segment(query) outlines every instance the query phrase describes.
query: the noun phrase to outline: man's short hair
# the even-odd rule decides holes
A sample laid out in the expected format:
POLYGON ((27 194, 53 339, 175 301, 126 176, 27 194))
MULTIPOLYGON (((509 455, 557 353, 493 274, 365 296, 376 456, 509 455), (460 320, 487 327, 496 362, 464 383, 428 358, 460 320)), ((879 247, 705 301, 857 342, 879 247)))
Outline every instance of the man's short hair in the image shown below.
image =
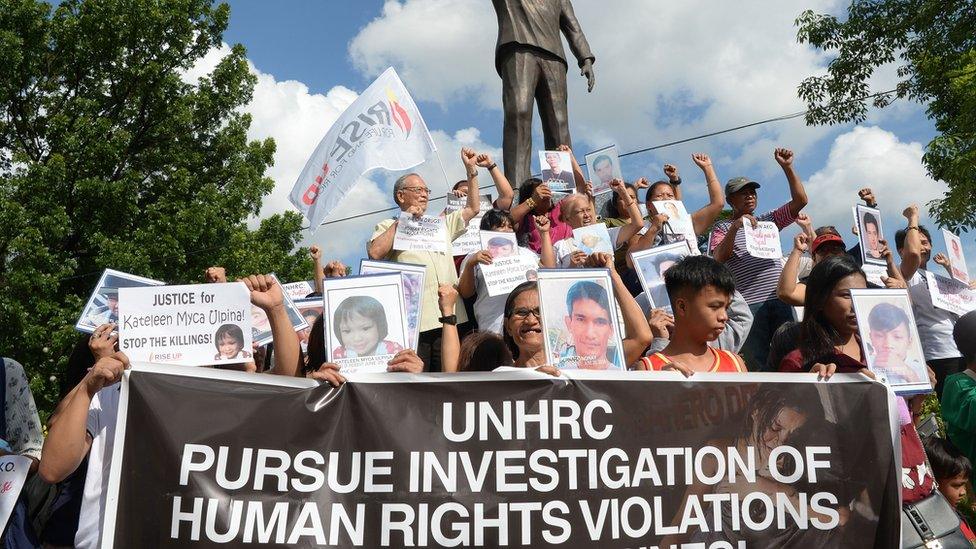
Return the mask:
POLYGON ((607 290, 595 282, 587 280, 580 280, 572 285, 567 293, 566 302, 567 308, 567 312, 571 317, 575 302, 585 299, 589 299, 595 302, 610 315, 610 305, 607 290))
POLYGON ((687 256, 668 269, 664 275, 665 284, 669 297, 673 301, 680 292, 689 289, 696 293, 708 286, 713 286, 722 292, 730 296, 735 292, 735 280, 730 270, 724 264, 704 255, 687 256))
POLYGON ((611 159, 608 155, 602 154, 600 156, 596 157, 593 163, 593 166, 595 170, 596 166, 603 162, 608 162, 612 164, 612 160, 611 159))
MULTIPOLYGON (((900 229, 896 232, 895 237, 896 249, 900 250, 904 247, 904 243, 907 236, 907 229, 900 229)), ((931 243, 931 236, 928 230, 925 226, 919 225, 918 229, 931 243)))
POLYGON ((874 330, 888 332, 893 330, 903 324, 907 327, 909 324, 908 316, 902 308, 890 303, 883 302, 874 306, 868 316, 869 329, 874 330))
POLYGON ((863 224, 865 225, 865 229, 868 224, 873 224, 877 230, 879 225, 877 217, 871 212, 866 212, 863 217, 863 224))
POLYGON ((407 174, 403 175, 396 179, 393 189, 393 193, 394 201, 399 205, 400 203, 397 198, 397 194, 405 188, 406 184, 406 180, 412 176, 421 177, 418 173, 412 172, 407 174))

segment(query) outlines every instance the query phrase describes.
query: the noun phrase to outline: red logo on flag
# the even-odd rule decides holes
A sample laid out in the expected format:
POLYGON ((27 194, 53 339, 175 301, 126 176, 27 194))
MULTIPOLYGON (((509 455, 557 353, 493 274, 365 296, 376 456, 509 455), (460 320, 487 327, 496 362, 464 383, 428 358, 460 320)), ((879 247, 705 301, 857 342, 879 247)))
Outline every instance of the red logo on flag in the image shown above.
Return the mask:
POLYGON ((405 137, 409 137, 412 127, 412 122, 407 112, 400 104, 396 96, 391 90, 387 89, 387 94, 390 104, 390 112, 391 110, 393 120, 397 125, 406 135, 405 137))

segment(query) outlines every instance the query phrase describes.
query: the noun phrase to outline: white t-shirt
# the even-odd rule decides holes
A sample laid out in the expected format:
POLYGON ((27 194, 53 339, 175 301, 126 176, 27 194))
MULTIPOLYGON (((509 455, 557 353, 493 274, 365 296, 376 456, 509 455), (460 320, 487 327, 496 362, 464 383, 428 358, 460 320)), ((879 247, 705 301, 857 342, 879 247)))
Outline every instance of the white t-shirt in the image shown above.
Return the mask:
MULTIPOLYGON (((572 254, 578 250, 572 235, 559 241, 554 244, 554 250, 556 257, 557 266, 560 268, 572 268, 571 258, 572 254)), ((612 227, 607 230, 615 250, 619 248, 624 244, 618 241, 621 227, 612 227)))
POLYGON ((955 344, 953 336, 953 328, 958 319, 957 315, 935 307, 932 303, 924 271, 919 268, 908 282, 910 296, 924 356, 927 361, 950 358, 957 358, 961 356, 955 344))
MULTIPOLYGON (((504 308, 508 295, 490 296, 482 273, 480 264, 475 264, 476 292, 477 296, 473 308, 479 330, 493 332, 501 336, 504 313, 504 308)), ((533 251, 519 246, 517 249, 520 256, 530 258, 538 264, 539 258, 533 251)), ((477 254, 470 254, 462 261, 461 268, 462 273, 477 254)))
POLYGON ((95 549, 101 545, 101 536, 114 442, 120 393, 120 385, 116 384, 102 389, 93 398, 89 408, 86 429, 92 437, 92 441, 78 527, 74 540, 76 549, 95 549))

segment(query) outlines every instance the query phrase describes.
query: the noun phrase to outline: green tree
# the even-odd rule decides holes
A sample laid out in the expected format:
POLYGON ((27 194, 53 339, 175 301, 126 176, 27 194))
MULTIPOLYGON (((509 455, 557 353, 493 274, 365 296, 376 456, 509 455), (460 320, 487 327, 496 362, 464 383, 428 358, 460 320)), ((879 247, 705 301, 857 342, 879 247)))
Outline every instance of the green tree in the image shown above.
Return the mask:
POLYGON ((229 18, 229 6, 206 0, 68 0, 55 7, 35 0, 0 0, 0 183, 0 350, 26 364, 40 408, 50 411, 68 354, 80 336, 71 328, 103 268, 112 268, 175 283, 200 282, 208 265, 224 265, 230 274, 276 271, 283 279, 306 278, 311 263, 293 250, 300 235, 301 218, 293 213, 266 218, 254 231, 246 225, 274 184, 264 173, 273 161, 274 141, 247 141, 250 117, 239 108, 250 101, 256 78, 248 71, 244 50, 238 44, 207 77, 191 84, 184 81, 185 71, 220 43, 229 18))
POLYGON ((848 8, 845 21, 831 15, 806 11, 797 19, 799 42, 807 42, 833 55, 826 75, 807 78, 799 86, 799 96, 808 103, 807 123, 812 124, 830 124, 864 121, 870 103, 882 108, 897 98, 908 98, 923 104, 938 133, 928 145, 923 161, 930 175, 947 183, 949 188, 944 198, 929 203, 930 213, 941 226, 955 230, 965 226, 976 226, 976 11, 971 0, 854 0, 848 8), (899 82, 892 93, 871 94, 868 81, 877 68, 897 62, 899 82))

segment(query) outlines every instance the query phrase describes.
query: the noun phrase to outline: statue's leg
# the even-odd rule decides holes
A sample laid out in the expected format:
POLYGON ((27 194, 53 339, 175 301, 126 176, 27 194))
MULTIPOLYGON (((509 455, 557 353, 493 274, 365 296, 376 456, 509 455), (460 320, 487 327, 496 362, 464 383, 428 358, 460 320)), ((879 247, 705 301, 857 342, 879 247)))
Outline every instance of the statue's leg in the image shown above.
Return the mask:
POLYGON ((567 67, 561 60, 545 58, 539 60, 542 76, 536 91, 536 95, 545 142, 546 150, 552 150, 562 144, 572 146, 568 123, 567 100, 567 84, 566 79, 567 67))
POLYGON ((500 64, 503 92, 504 123, 503 132, 503 154, 504 172, 511 184, 517 188, 525 180, 531 176, 532 141, 532 123, 534 94, 539 78, 539 65, 533 54, 522 51, 512 51, 500 64))

